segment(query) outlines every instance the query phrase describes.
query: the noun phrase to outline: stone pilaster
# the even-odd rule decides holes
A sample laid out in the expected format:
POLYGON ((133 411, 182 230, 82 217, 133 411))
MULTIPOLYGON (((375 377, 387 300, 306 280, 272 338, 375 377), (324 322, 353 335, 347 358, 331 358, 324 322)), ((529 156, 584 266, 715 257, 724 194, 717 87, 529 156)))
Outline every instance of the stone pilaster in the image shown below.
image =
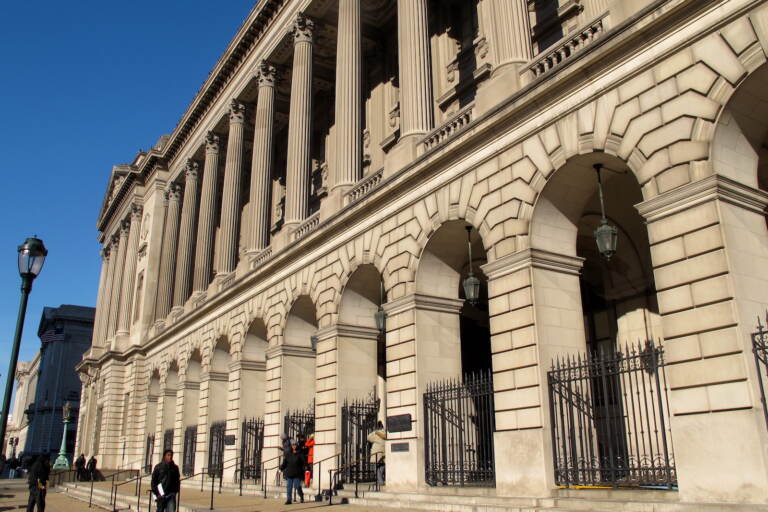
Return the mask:
POLYGON ((110 264, 110 258, 108 245, 101 250, 102 265, 100 275, 96 309, 92 339, 92 345, 95 346, 102 341, 102 327, 104 320, 106 309, 105 302, 107 294, 106 288, 107 284, 110 264))
POLYGON ((401 131, 401 139, 413 135, 422 135, 432 130, 434 121, 433 112, 433 93, 431 80, 428 5, 428 0, 398 0, 398 43, 399 67, 401 131))
POLYGON ((155 318, 159 320, 163 319, 170 313, 173 290, 173 283, 175 260, 177 250, 179 215, 181 188, 176 184, 171 184, 166 192, 167 208, 163 238, 160 273, 159 273, 158 296, 155 318))
POLYGON ((216 270, 217 274, 226 274, 234 270, 238 260, 238 230, 240 219, 240 185, 242 177, 243 145, 243 140, 245 116, 245 105, 236 100, 232 100, 229 112, 229 130, 223 190, 222 197, 219 247, 217 247, 217 260, 216 270))
POLYGON ((198 163, 188 159, 185 169, 185 191, 183 200, 176 266, 176 272, 173 307, 183 307, 184 303, 191 293, 194 246, 194 225, 198 207, 198 163))
POLYGON ((102 326, 102 333, 101 342, 105 348, 107 345, 106 341, 110 336, 110 325, 112 322, 112 317, 116 315, 115 306, 116 293, 115 289, 117 284, 119 249, 119 235, 112 236, 110 247, 110 266, 107 284, 107 295, 105 298, 105 310, 104 323, 102 326))
POLYGON ((335 176, 332 189, 341 188, 343 193, 360 179, 362 162, 362 39, 361 16, 361 0, 339 0, 335 104, 336 135, 335 176))
POLYGON ((113 339, 117 331, 118 318, 121 307, 122 284, 125 274, 125 265, 130 226, 130 221, 121 222, 119 238, 119 246, 117 258, 110 310, 110 316, 108 337, 113 339))
POLYGON ((138 255, 138 246, 142 214, 142 206, 133 204, 130 219, 130 229, 128 237, 124 272, 121 287, 122 289, 118 322, 118 335, 127 335, 130 329, 132 308, 133 304, 133 293, 138 255))
POLYGON ((195 292, 201 292, 207 289, 212 271, 212 261, 216 226, 214 222, 217 203, 216 187, 218 179, 219 153, 220 149, 219 136, 210 130, 206 136, 205 164, 202 183, 200 207, 194 265, 194 279, 193 288, 195 292))
POLYGON ((312 63, 314 23, 303 14, 299 14, 293 26, 294 50, 289 119, 286 189, 286 204, 285 227, 294 227, 307 217, 308 207, 310 162, 312 91, 312 63))
POLYGON ((274 104, 276 76, 276 68, 264 60, 258 66, 258 96, 255 114, 255 124, 250 192, 250 208, 252 218, 249 225, 250 231, 248 238, 248 251, 257 252, 267 247, 269 238, 271 173, 272 169, 273 153, 274 104))

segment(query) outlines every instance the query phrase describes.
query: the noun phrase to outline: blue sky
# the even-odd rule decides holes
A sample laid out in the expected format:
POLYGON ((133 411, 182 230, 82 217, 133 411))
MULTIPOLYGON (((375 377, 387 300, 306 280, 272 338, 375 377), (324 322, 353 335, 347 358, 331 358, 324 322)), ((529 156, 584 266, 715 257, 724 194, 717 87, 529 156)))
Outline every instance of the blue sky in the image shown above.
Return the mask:
POLYGON ((95 305, 100 262, 95 223, 112 165, 131 161, 137 150, 149 148, 163 133, 170 133, 255 2, 251 0, 181 0, 117 2, 100 0, 54 1, 5 3, 0 21, 0 172, 0 359, 0 390, 4 388, 18 309, 20 281, 16 263, 16 248, 27 237, 37 233, 49 250, 49 256, 31 294, 19 360, 29 360, 40 346, 36 333, 43 307, 64 304, 95 305))

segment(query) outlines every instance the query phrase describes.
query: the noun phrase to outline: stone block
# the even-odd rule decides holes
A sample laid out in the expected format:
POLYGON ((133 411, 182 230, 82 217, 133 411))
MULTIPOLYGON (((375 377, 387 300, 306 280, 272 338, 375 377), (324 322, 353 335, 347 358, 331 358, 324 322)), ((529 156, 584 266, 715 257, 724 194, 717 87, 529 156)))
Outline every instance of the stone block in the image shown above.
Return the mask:
POLYGON ((664 359, 666 363, 673 364, 693 360, 698 360, 702 357, 698 335, 691 335, 669 340, 664 343, 664 359))
POLYGON ((702 357, 708 358, 719 355, 733 353, 742 350, 741 333, 736 327, 728 327, 730 328, 720 329, 699 334, 700 345, 702 357))
POLYGON ((737 380, 746 378, 743 355, 739 354, 733 354, 724 356, 685 362, 667 367, 667 380, 671 389, 697 387, 737 380))
POLYGON ((651 255, 654 266, 661 266, 684 259, 686 255, 684 243, 682 237, 677 237, 651 246, 651 255))
POLYGON ((732 325, 736 322, 736 316, 731 301, 713 304, 689 310, 681 311, 664 316, 662 322, 665 338, 669 339, 675 337, 687 335, 709 330, 717 329, 732 325))
POLYGON ((657 290, 664 290, 727 272, 728 270, 727 258, 723 249, 719 249, 714 251, 702 254, 661 267, 654 269, 657 290))
POLYGON ((721 109, 719 104, 695 91, 690 90, 663 104, 661 107, 662 118, 664 123, 669 123, 683 116, 691 116, 709 120, 714 120, 721 109))
POLYGON ((648 70, 633 77, 618 88, 620 102, 624 103, 631 99, 636 97, 655 86, 653 71, 648 70))
POLYGON ((732 84, 737 83, 747 71, 719 34, 715 33, 695 43, 692 47, 694 58, 705 63, 724 77, 732 84))
POLYGON ((678 212, 673 215, 653 222, 649 224, 648 233, 650 243, 655 244, 699 229, 716 223, 719 219, 719 215, 715 202, 707 202, 678 212))
POLYGON ((644 156, 648 157, 658 150, 668 146, 677 141, 690 139, 693 125, 693 119, 685 117, 670 122, 659 128, 645 134, 637 145, 637 148, 641 150, 644 156))
POLYGON ((686 48, 679 51, 654 66, 653 70, 655 78, 657 82, 662 82, 676 75, 685 69, 690 67, 694 62, 692 54, 690 50, 686 48))

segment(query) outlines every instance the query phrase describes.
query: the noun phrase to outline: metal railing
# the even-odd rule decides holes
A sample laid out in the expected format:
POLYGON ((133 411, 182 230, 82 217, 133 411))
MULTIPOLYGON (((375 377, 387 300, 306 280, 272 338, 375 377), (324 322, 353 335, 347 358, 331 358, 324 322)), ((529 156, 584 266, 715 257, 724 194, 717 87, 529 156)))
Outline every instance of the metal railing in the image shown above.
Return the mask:
POLYGON ((668 420, 670 416, 664 370, 663 349, 648 341, 645 345, 639 344, 604 353, 590 353, 558 359, 548 373, 548 387, 550 407, 555 483, 562 486, 661 486, 672 488, 677 482, 671 432, 668 420))
MULTIPOLYGON (((766 383, 768 383, 768 327, 761 324, 760 318, 758 315, 757 324, 757 330, 751 334, 752 347, 757 373, 757 383, 759 387, 764 416, 766 423, 766 428, 768 428, 768 404, 766 400, 766 383)), ((766 314, 766 322, 768 325, 768 311, 766 314)))
MULTIPOLYGON (((342 488, 340 478, 345 473, 349 473, 349 468, 357 466, 364 462, 369 462, 371 456, 365 456, 341 465, 336 468, 329 470, 329 487, 326 492, 329 506, 333 505, 333 496, 338 494, 338 489, 342 488)), ((354 497, 359 499, 359 484, 362 482, 358 479, 355 479, 354 497)), ((375 467, 378 467, 379 459, 379 454, 375 454, 375 459, 374 463, 375 467)), ((378 483, 378 479, 374 479, 374 490, 379 491, 378 483)))

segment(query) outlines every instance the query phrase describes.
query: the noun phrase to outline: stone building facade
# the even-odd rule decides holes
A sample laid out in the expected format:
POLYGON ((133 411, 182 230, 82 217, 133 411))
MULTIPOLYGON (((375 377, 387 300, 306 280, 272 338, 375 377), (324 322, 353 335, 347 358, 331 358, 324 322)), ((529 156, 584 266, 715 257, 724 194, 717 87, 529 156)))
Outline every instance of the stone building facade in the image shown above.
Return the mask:
POLYGON ((344 449, 345 401, 375 402, 378 418, 390 420, 386 454, 388 490, 412 491, 451 481, 446 457, 457 450, 473 460, 458 468, 463 484, 482 479, 500 496, 551 496, 558 486, 581 481, 619 483, 637 467, 651 477, 663 472, 685 502, 768 503, 768 433, 749 333, 768 302, 766 136, 768 132, 768 8, 762 0, 471 0, 264 0, 256 4, 172 133, 128 164, 114 167, 97 225, 104 248, 93 346, 78 367, 83 377, 78 451, 98 453, 103 465, 139 467, 157 460, 164 445, 183 455, 190 474, 217 463, 229 478, 245 439, 244 419, 263 421, 262 469, 273 472, 281 432, 291 429, 296 409, 312 416, 317 460, 326 459, 322 479, 344 449), (450 383, 471 397, 456 423, 476 441, 442 441, 442 455, 435 452, 430 408, 450 383), (553 369, 620 353, 631 363, 600 384, 590 372, 591 399, 572 391, 565 399, 553 369), (617 252, 609 260, 598 251, 593 232, 604 223, 616 227, 617 252), (492 401, 481 402, 472 389, 490 371, 492 401), (479 298, 468 302, 463 284, 471 274, 479 280, 479 298), (592 434, 586 448, 557 436, 570 424, 570 435, 592 434), (576 428, 567 415, 586 411, 589 425, 576 428), (655 435, 664 448, 647 450, 638 439, 655 435), (647 378, 654 390, 624 387, 647 378), (490 428, 478 426, 490 402, 490 428), (222 434, 236 437, 234 444, 218 444, 222 434))
POLYGON ((31 361, 20 361, 17 366, 16 375, 16 387, 14 391, 13 404, 6 433, 5 444, 6 448, 4 452, 7 457, 20 454, 24 449, 29 431, 30 422, 29 418, 25 413, 34 400, 36 392, 40 362, 40 352, 37 352, 31 361))

